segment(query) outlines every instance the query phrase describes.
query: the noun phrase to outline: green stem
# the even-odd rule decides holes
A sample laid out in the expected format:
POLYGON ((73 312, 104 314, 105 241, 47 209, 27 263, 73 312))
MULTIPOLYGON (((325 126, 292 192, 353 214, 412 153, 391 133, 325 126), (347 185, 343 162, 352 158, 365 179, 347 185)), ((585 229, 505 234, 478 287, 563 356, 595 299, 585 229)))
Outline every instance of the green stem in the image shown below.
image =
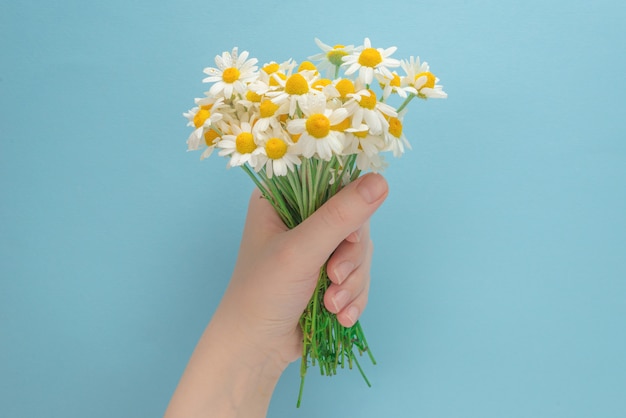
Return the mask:
MULTIPOLYGON (((350 369, 355 363, 368 387, 370 383, 356 358, 356 349, 359 355, 367 352, 372 363, 376 364, 359 322, 350 328, 343 327, 337 319, 336 315, 328 311, 324 305, 324 295, 330 284, 325 263, 320 269, 315 289, 299 321, 303 337, 302 357, 300 371, 301 380, 298 394, 297 407, 301 405, 306 375, 309 365, 317 365, 322 375, 332 376, 336 374, 339 367, 344 368, 347 364, 350 369)), ((355 159, 353 155, 343 160, 334 157, 329 161, 311 159, 304 159, 300 167, 286 176, 268 178, 263 169, 256 173, 246 165, 242 167, 273 206, 288 227, 293 228, 309 216, 341 189, 343 176, 349 173, 351 181, 357 178, 360 172, 355 166, 355 159), (332 170, 340 176, 334 185, 328 184, 332 170)))
POLYGON ((410 102, 413 98, 418 97, 414 94, 410 94, 396 111, 399 114, 410 102))

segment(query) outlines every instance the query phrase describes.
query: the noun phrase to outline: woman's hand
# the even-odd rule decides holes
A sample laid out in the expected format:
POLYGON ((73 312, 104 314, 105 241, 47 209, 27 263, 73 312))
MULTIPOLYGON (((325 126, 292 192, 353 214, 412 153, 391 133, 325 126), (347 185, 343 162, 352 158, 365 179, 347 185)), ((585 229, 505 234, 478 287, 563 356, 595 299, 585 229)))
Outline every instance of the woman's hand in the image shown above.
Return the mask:
POLYGON ((366 306, 368 296, 370 263, 373 248, 369 234, 369 219, 387 196, 388 188, 383 176, 368 174, 348 185, 296 228, 288 230, 270 204, 256 190, 252 195, 237 261, 229 286, 216 312, 195 351, 168 408, 168 416, 234 416, 261 417, 265 415, 274 386, 285 367, 301 356, 302 337, 298 321, 315 289, 321 266, 328 260, 328 273, 332 283, 323 298, 327 309, 336 314, 341 324, 348 327, 354 324, 366 306))

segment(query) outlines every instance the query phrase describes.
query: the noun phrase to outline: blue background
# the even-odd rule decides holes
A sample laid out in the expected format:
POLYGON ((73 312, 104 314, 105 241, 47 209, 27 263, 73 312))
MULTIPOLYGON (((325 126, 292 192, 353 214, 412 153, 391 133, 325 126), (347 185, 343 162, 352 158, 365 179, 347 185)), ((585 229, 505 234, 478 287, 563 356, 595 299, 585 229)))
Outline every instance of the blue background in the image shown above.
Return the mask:
POLYGON ((374 386, 369 390, 355 371, 328 378, 309 373, 303 406, 297 411, 298 363, 289 368, 279 383, 268 415, 275 417, 626 417, 626 31, 626 7, 622 1, 357 1, 242 2, 0 1, 0 417, 145 417, 162 415, 193 348, 225 288, 234 263, 251 185, 244 172, 224 169, 224 159, 199 160, 199 153, 187 153, 185 141, 190 131, 182 114, 204 90, 202 68, 213 65, 213 56, 236 45, 264 62, 315 55, 314 36, 328 43, 360 44, 367 35, 376 47, 398 46, 397 59, 417 55, 429 62, 450 99, 413 102, 404 129, 414 149, 391 164, 386 173, 392 192, 371 226, 376 246, 370 302, 362 322, 379 364, 362 363, 374 386))

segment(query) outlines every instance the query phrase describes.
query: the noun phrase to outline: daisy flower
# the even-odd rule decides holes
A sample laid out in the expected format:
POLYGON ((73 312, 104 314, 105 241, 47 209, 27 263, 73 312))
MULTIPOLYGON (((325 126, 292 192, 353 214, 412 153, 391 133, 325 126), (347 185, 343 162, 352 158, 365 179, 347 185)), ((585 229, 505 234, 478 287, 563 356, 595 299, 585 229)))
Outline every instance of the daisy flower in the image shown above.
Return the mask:
POLYGON ((339 68, 343 63, 343 57, 353 53, 355 49, 353 45, 346 46, 338 44, 331 47, 315 37, 315 42, 322 51, 322 52, 308 58, 314 61, 319 61, 318 68, 321 71, 325 71, 329 77, 337 78, 339 68))
POLYGON ((209 157, 212 153, 221 139, 224 131, 229 127, 222 119, 201 131, 198 130, 193 132, 189 137, 187 141, 188 151, 192 151, 200 149, 204 149, 199 158, 202 160, 209 157))
POLYGON ((413 87, 402 85, 402 78, 394 71, 391 78, 385 76, 381 74, 376 74, 376 77, 380 85, 383 90, 382 95, 384 101, 393 93, 397 94, 403 98, 407 98, 410 93, 415 94, 415 90, 413 87))
POLYGON ((381 152, 385 147, 385 141, 383 135, 379 134, 371 134, 367 125, 363 124, 356 128, 350 128, 346 130, 346 147, 345 154, 357 154, 364 153, 368 156, 372 156, 381 152))
POLYGON ((235 101, 234 105, 237 110, 242 109, 247 112, 254 113, 258 114, 260 105, 263 99, 263 95, 261 95, 250 89, 248 85, 246 91, 242 98, 235 101))
POLYGON ((225 52, 215 57, 217 68, 210 67, 204 68, 204 73, 210 76, 203 79, 203 82, 214 82, 209 91, 211 96, 224 96, 227 100, 231 98, 234 92, 241 94, 245 93, 246 84, 257 78, 258 75, 256 63, 259 61, 255 58, 247 60, 249 53, 245 50, 239 56, 237 47, 234 47, 231 53, 225 52))
POLYGON ((259 109, 258 119, 254 126, 255 132, 261 132, 267 130, 269 127, 280 126, 280 117, 287 114, 288 110, 288 103, 286 102, 280 105, 267 98, 263 98, 259 104, 258 111, 259 109))
POLYGON ((385 148, 385 142, 382 135, 374 135, 370 133, 367 125, 362 125, 358 128, 349 128, 346 133, 347 149, 346 154, 356 154, 356 164, 358 169, 362 171, 369 171, 380 172, 386 167, 386 163, 380 152, 385 148))
POLYGON ((312 89, 312 85, 320 75, 316 75, 314 71, 305 70, 288 75, 286 79, 276 78, 283 90, 270 91, 265 94, 271 98, 274 103, 279 104, 288 103, 288 112, 289 116, 293 116, 298 106, 301 108, 306 107, 309 100, 312 96, 321 94, 320 90, 312 89))
POLYGON ((387 167, 389 165, 382 154, 377 154, 369 155, 363 152, 357 154, 356 163, 358 169, 362 171, 371 171, 377 173, 384 171, 387 167))
POLYGON ((420 63, 419 57, 410 57, 409 61, 402 60, 401 65, 407 74, 403 84, 415 90, 412 92, 422 99, 430 98, 447 98, 447 94, 443 91, 443 87, 437 84, 439 80, 434 74, 430 72, 429 66, 427 62, 420 63))
POLYGON ((255 169, 256 163, 256 156, 259 152, 259 148, 255 136, 252 131, 251 122, 243 121, 239 124, 231 124, 232 134, 224 135, 217 145, 220 149, 219 156, 230 156, 227 166, 228 168, 236 166, 240 166, 247 163, 255 169))
POLYGON ((389 57, 397 50, 397 47, 391 47, 386 49, 378 48, 372 48, 369 38, 365 38, 363 47, 358 48, 350 54, 344 57, 342 65, 348 67, 344 74, 349 75, 359 71, 358 77, 364 84, 368 85, 372 82, 375 72, 392 79, 392 75, 388 68, 399 67, 400 61, 389 57))
POLYGON ((372 134, 379 134, 386 130, 388 126, 387 117, 397 115, 395 109, 391 106, 377 100, 376 95, 372 90, 363 89, 353 94, 348 94, 351 99, 344 105, 353 119, 352 127, 359 127, 363 121, 368 125, 369 129, 372 134))
POLYGON ((329 100, 329 103, 333 103, 337 106, 342 106, 344 102, 345 102, 351 99, 350 95, 355 93, 357 89, 354 83, 351 79, 347 78, 339 78, 334 80, 331 85, 325 87, 323 91, 326 96, 329 100))
POLYGON ((404 152, 405 148, 411 149, 410 144, 404 134, 403 129, 402 117, 404 116, 404 111, 397 117, 389 117, 389 126, 385 134, 385 138, 387 145, 384 151, 392 151, 395 158, 396 157, 400 157, 404 152))
POLYGON ((223 98, 204 98, 195 100, 197 106, 186 112, 182 115, 187 118, 188 122, 187 126, 192 126, 197 129, 202 128, 206 124, 210 125, 210 124, 219 120, 222 118, 222 114, 218 110, 223 104, 223 98))
POLYGON ((327 108, 325 97, 315 97, 302 109, 304 116, 303 118, 291 120, 287 123, 287 129, 290 134, 301 134, 297 143, 297 147, 305 158, 309 158, 316 154, 323 160, 329 161, 334 154, 338 155, 343 152, 344 144, 343 140, 344 133, 331 129, 332 126, 337 125, 344 121, 348 116, 348 112, 343 108, 333 109, 327 108))
POLYGON ((262 96, 271 91, 278 90, 282 88, 278 81, 279 80, 286 80, 286 74, 290 74, 293 70, 296 64, 292 59, 290 59, 280 64, 273 61, 264 65, 259 72, 257 79, 250 83, 249 89, 257 94, 262 96))
POLYGON ((255 169, 258 173, 264 166, 267 178, 272 178, 273 175, 282 176, 286 175, 290 171, 294 171, 295 166, 299 165, 301 162, 295 147, 288 133, 279 127, 276 127, 259 135, 261 144, 257 157, 255 169))
POLYGON ((188 151, 198 150, 205 144, 209 148, 204 151, 201 157, 203 159, 210 155, 214 146, 213 142, 217 137, 208 140, 206 135, 211 136, 216 132, 212 127, 222 120, 224 116, 220 109, 224 106, 223 98, 213 99, 203 98, 205 99, 196 99, 196 104, 200 105, 182 114, 188 119, 188 126, 193 126, 195 129, 190 135, 187 140, 188 151))
POLYGON ((302 61, 298 66, 297 72, 308 71, 312 71, 315 76, 316 76, 320 75, 318 69, 316 65, 309 61, 302 61))

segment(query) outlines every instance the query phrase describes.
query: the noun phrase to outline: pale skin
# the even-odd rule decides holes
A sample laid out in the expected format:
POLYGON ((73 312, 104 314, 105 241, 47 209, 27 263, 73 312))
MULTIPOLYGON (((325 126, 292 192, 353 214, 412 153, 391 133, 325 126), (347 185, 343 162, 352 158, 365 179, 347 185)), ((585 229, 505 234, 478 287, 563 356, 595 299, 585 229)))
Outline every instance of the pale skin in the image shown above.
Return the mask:
POLYGON ((369 232, 369 219, 387 197, 388 187, 383 177, 377 174, 367 174, 347 186, 298 227, 288 230, 267 201, 256 190, 252 195, 238 257, 230 283, 217 309, 197 345, 166 411, 165 418, 217 417, 224 418, 238 417, 255 418, 265 417, 275 385, 286 367, 301 356, 302 338, 298 320, 314 290, 320 267, 328 259, 328 273, 332 282, 323 299, 328 310, 336 314, 341 324, 348 327, 356 322, 367 304, 370 276, 370 265, 373 248, 369 232))

